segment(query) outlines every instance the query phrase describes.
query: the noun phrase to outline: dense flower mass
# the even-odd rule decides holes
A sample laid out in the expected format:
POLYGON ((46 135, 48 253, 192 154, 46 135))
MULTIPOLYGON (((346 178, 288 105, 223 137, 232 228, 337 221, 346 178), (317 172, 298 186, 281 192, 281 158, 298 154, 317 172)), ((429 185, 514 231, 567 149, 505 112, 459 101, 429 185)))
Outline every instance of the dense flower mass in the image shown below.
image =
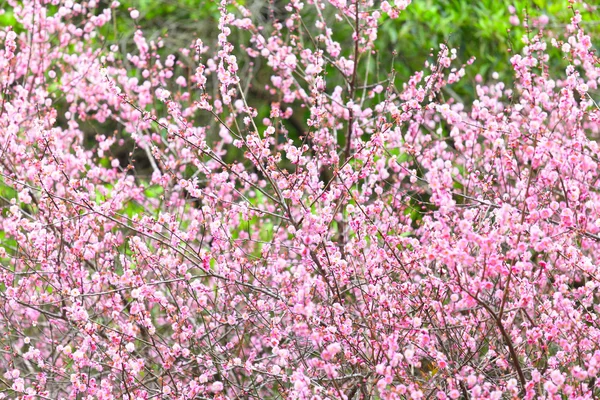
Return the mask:
MULTIPOLYGON (((599 146, 600 110, 594 98, 600 79, 600 64, 576 6, 565 32, 527 31, 523 50, 511 58, 514 81, 478 83, 474 101, 466 103, 448 87, 464 78, 470 63, 460 64, 456 50, 444 45, 407 82, 399 82, 392 67, 378 64, 379 21, 397 17, 412 1, 334 0, 289 0, 270 26, 258 25, 244 2, 220 0, 215 43, 200 38, 185 49, 165 49, 163 38, 150 39, 139 29, 126 50, 105 34, 120 6, 91 0, 7 0, 17 24, 0 29, 0 398, 43 399, 406 399, 597 398, 600 394, 600 297, 600 193, 599 146), (342 43, 335 32, 347 32, 342 43)), ((138 10, 128 10, 132 23, 141 18, 138 10)))

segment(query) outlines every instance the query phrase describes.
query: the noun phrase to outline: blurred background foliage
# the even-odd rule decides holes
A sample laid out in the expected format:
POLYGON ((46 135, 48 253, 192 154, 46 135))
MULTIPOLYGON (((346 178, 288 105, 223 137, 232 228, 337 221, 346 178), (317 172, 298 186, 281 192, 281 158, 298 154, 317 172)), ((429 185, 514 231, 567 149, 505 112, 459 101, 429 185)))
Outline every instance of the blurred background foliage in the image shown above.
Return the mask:
MULTIPOLYGON (((479 74, 485 83, 497 72, 500 80, 508 79, 512 74, 509 58, 523 47, 521 36, 537 34, 539 26, 538 21, 542 15, 549 19, 544 29, 548 32, 560 32, 574 14, 567 0, 413 0, 410 6, 394 20, 382 15, 380 19, 380 30, 377 42, 379 51, 378 63, 380 68, 389 72, 392 62, 400 85, 415 71, 422 69, 425 61, 438 51, 440 43, 446 43, 449 47, 458 49, 459 62, 466 63, 471 57, 475 57, 475 63, 467 68, 467 77, 472 78, 479 74), (511 14, 508 9, 513 6, 520 25, 514 26, 510 21, 511 14), (529 31, 522 25, 526 19, 529 24, 529 31)), ((164 48, 170 51, 180 48, 187 48, 198 36, 206 43, 214 42, 218 33, 217 25, 219 16, 218 2, 213 0, 123 0, 116 14, 116 25, 104 28, 106 37, 117 39, 123 51, 131 47, 133 34, 137 28, 142 29, 148 38, 154 39, 160 36, 165 44, 164 48), (138 9, 141 18, 134 22, 129 16, 130 9, 138 9)), ((241 0, 252 13, 253 17, 268 31, 274 20, 283 20, 287 13, 284 8, 285 2, 281 0, 241 0)), ((579 4, 575 7, 582 12, 583 24, 594 39, 600 31, 600 16, 598 7, 579 4)), ((473 94, 473 81, 466 79, 454 88, 458 92, 466 95, 465 102, 471 101, 473 94)), ((343 29, 333 31, 334 37, 346 48, 352 48, 349 34, 343 29)), ((556 52, 557 59, 555 64, 560 66, 560 54, 556 52)), ((330 16, 333 23, 333 9, 329 9, 330 16)))
MULTIPOLYGON (((466 68, 468 78, 454 86, 454 90, 462 95, 467 105, 474 99, 474 77, 479 74, 484 82, 489 82, 497 72, 499 81, 509 82, 513 74, 510 59, 514 53, 520 52, 523 46, 522 37, 525 35, 532 36, 538 33, 541 27, 540 20, 547 18, 548 22, 542 27, 547 34, 559 40, 563 37, 556 36, 556 32, 563 32, 566 25, 574 14, 567 0, 413 0, 412 4, 395 20, 383 21, 381 39, 390 50, 394 49, 399 53, 395 67, 401 77, 419 69, 430 48, 437 49, 439 43, 447 43, 449 47, 458 49, 458 60, 464 63, 471 57, 475 57, 475 62, 466 68), (511 24, 509 7, 514 6, 514 13, 520 25, 511 24), (523 26, 526 20, 529 30, 523 26)), ((583 24, 588 33, 597 38, 599 33, 598 24, 600 15, 597 8, 579 5, 575 7, 582 12, 583 24)), ((550 50, 551 55, 550 64, 555 67, 564 66, 560 52, 550 50)))
MULTIPOLYGON (((396 84, 400 85, 415 71, 423 69, 424 62, 439 50, 439 43, 445 43, 451 48, 457 48, 459 64, 466 63, 472 56, 477 60, 467 68, 467 79, 452 87, 467 104, 473 99, 474 77, 479 74, 484 82, 488 82, 496 72, 500 80, 508 80, 512 74, 509 58, 523 47, 521 37, 527 34, 531 36, 538 32, 538 19, 542 16, 549 18, 544 30, 551 35, 561 31, 573 15, 573 10, 569 6, 569 0, 412 0, 411 5, 394 20, 382 14, 377 45, 379 52, 376 66, 387 74, 393 67, 396 72, 396 84), (513 6, 520 25, 514 26, 510 21, 511 14, 508 9, 513 6), (531 30, 524 28, 523 23, 527 18, 531 30)), ((160 37, 164 44, 162 51, 163 55, 174 53, 183 48, 188 48, 199 37, 208 45, 215 44, 218 33, 219 0, 122 0, 119 7, 113 11, 114 22, 102 28, 101 32, 105 39, 101 44, 108 46, 117 43, 124 56, 129 52, 135 53, 133 38, 135 30, 141 29, 148 40, 155 40, 160 37), (140 11, 140 17, 133 21, 128 12, 134 9, 140 11)), ((251 11, 253 19, 268 32, 272 27, 274 20, 284 20, 287 14, 284 0, 237 0, 251 11)), ((584 26, 596 46, 600 25, 600 6, 576 3, 576 8, 582 12, 584 26)), ((0 26, 16 25, 13 13, 6 0, 0 0, 0 26)), ((352 49, 350 27, 333 30, 334 39, 341 43, 343 49, 352 49)), ((231 40, 237 43, 246 43, 249 36, 235 29, 231 40)), ((109 7, 113 0, 97 0, 97 11, 109 7)), ((561 55, 556 51, 550 63, 561 67, 561 55)), ((324 11, 326 17, 333 23, 333 6, 324 11)), ((183 60, 191 68, 195 68, 192 59, 183 60)), ((307 12, 307 26, 311 26, 311 15, 307 12)), ((344 24, 335 23, 337 28, 344 24)))

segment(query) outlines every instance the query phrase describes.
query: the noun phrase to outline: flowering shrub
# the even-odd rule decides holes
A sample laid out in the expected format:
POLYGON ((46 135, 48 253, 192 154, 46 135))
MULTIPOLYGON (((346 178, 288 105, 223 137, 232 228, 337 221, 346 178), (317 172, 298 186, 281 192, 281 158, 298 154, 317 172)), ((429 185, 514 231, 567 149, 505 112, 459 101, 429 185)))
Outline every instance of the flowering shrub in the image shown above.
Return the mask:
POLYGON ((460 80, 469 66, 457 64, 456 51, 445 46, 406 82, 397 83, 393 71, 376 64, 378 20, 397 17, 411 1, 332 0, 328 2, 289 0, 281 21, 258 27, 243 4, 221 0, 217 43, 196 42, 188 49, 165 55, 161 38, 150 41, 139 30, 126 57, 99 32, 110 22, 118 2, 103 10, 96 1, 8 0, 18 24, 0 31, 0 191, 2 195, 0 270, 0 397, 25 399, 276 398, 306 399, 593 398, 600 394, 595 380, 600 373, 600 329, 598 318, 600 203, 597 142, 600 112, 591 94, 599 87, 600 67, 577 10, 560 40, 542 31, 524 36, 524 51, 511 57, 515 81, 476 86, 476 100, 469 105, 444 96, 442 89, 460 80), (550 47, 562 52, 567 68, 561 72, 548 69, 550 47), (344 42, 335 41, 333 30, 350 32, 344 42), (196 60, 191 68, 178 57, 196 60))

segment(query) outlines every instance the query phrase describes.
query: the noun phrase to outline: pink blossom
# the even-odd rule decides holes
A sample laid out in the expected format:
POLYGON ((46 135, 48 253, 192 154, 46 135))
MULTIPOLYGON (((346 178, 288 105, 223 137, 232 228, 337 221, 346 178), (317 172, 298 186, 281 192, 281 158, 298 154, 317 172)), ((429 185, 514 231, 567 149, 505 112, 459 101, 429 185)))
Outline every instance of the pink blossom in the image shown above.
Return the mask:
MULTIPOLYGON (((398 17, 411 1, 284 1, 281 19, 266 27, 244 2, 219 0, 214 41, 208 36, 180 49, 169 49, 170 42, 136 29, 129 54, 121 54, 119 45, 96 40, 118 10, 118 3, 64 1, 54 8, 32 0, 8 4, 16 23, 0 32, 0 126, 2 194, 0 267, 0 337, 11 339, 1 356, 8 395, 47 398, 235 398, 248 393, 265 398, 340 398, 352 394, 383 399, 472 398, 592 398, 590 380, 600 372, 600 330, 596 322, 600 223, 598 110, 593 98, 600 73, 593 40, 575 7, 568 25, 547 26, 547 18, 531 16, 533 30, 510 60, 514 76, 493 71, 490 79, 475 74, 472 101, 453 94, 454 85, 476 71, 474 61, 443 44, 421 68, 405 79, 378 65, 379 74, 370 74, 375 59, 387 60, 382 19, 398 17), (552 62, 554 51, 563 51, 565 59, 552 62)), ((509 22, 521 24, 513 6, 509 22)), ((128 10, 129 18, 140 19, 138 10, 128 10)))

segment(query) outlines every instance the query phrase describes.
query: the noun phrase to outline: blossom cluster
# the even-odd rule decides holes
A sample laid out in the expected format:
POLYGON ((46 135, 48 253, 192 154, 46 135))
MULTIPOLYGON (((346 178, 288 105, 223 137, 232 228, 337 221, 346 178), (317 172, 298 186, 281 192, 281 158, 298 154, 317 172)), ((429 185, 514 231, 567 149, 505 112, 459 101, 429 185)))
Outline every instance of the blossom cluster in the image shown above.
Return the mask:
MULTIPOLYGON (((135 399, 170 398, 409 399, 594 398, 600 395, 600 297, 600 185, 599 158, 600 109, 594 98, 600 82, 600 65, 577 8, 563 32, 527 31, 522 51, 512 57, 513 81, 477 83, 474 102, 465 103, 449 87, 464 78, 473 59, 461 65, 456 50, 445 45, 405 82, 398 82, 392 66, 376 65, 380 20, 397 17, 412 1, 334 0, 286 0, 284 16, 267 27, 258 23, 242 1, 220 0, 216 42, 200 38, 184 49, 165 49, 163 38, 149 39, 137 29, 130 48, 122 49, 101 34, 120 10, 116 1, 106 7, 95 0, 7 0, 18 24, 0 30, 0 398, 41 399, 135 399)), ((135 9, 126 14, 135 24, 141 14, 135 9)))

